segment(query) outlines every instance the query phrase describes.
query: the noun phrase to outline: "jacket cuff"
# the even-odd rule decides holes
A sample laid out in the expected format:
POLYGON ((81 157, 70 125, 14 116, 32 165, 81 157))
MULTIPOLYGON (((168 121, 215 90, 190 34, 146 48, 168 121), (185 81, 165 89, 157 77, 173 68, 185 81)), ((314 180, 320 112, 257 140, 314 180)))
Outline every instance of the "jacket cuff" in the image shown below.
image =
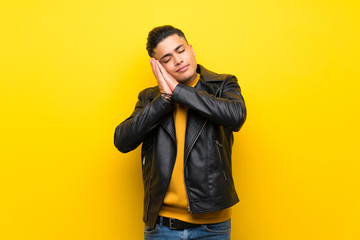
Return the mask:
POLYGON ((189 87, 184 84, 179 83, 178 85, 177 83, 177 85, 173 91, 172 96, 172 101, 177 102, 179 98, 180 95, 181 97, 181 93, 184 89, 182 88, 187 87, 189 87))
POLYGON ((162 97, 161 96, 160 94, 156 96, 152 101, 152 102, 156 104, 160 104, 163 110, 167 109, 171 109, 173 107, 172 103, 168 101, 162 97))

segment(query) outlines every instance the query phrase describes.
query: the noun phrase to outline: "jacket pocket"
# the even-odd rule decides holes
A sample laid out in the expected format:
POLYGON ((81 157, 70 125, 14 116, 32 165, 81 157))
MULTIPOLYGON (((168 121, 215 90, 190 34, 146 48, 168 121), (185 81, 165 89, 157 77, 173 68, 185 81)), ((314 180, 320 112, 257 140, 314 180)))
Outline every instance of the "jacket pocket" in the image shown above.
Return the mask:
POLYGON ((150 208, 151 200, 150 188, 151 184, 151 178, 148 185, 148 188, 145 194, 146 194, 145 199, 144 207, 145 205, 146 207, 144 209, 144 220, 147 221, 148 221, 148 217, 150 208))
POLYGON ((142 169, 144 193, 144 221, 148 221, 148 214, 150 207, 150 200, 151 192, 150 194, 151 182, 152 182, 151 177, 152 160, 148 152, 144 151, 142 155, 143 155, 141 159, 142 169))
POLYGON ((222 157, 221 151, 222 153, 222 147, 223 145, 217 140, 215 140, 216 146, 216 148, 218 153, 220 164, 224 178, 227 182, 228 178, 228 176, 226 172, 226 168, 225 168, 226 166, 222 157))

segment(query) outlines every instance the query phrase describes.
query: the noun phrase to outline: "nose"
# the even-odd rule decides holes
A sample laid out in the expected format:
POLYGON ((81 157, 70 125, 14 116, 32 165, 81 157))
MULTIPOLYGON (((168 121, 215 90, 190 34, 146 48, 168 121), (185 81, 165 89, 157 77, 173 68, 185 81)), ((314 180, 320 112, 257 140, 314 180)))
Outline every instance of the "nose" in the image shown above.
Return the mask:
POLYGON ((178 55, 174 55, 174 62, 176 66, 180 65, 183 61, 181 57, 178 55))

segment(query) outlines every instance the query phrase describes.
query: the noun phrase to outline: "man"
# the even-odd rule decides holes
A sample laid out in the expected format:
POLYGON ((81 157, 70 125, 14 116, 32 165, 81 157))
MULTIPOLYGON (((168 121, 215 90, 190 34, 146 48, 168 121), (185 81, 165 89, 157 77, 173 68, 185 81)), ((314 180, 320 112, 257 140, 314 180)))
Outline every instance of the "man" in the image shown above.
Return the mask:
POLYGON ((232 176, 231 161, 231 150, 233 142, 233 131, 239 131, 246 118, 246 109, 236 77, 232 75, 217 74, 206 69, 196 63, 194 50, 188 43, 182 31, 171 26, 167 25, 155 28, 148 34, 147 50, 149 54, 151 67, 158 84, 156 87, 148 88, 140 92, 134 112, 115 129, 115 145, 121 152, 125 153, 134 149, 142 143, 142 166, 144 189, 144 205, 145 239, 230 239, 231 219, 231 207, 239 201, 236 193, 232 176))

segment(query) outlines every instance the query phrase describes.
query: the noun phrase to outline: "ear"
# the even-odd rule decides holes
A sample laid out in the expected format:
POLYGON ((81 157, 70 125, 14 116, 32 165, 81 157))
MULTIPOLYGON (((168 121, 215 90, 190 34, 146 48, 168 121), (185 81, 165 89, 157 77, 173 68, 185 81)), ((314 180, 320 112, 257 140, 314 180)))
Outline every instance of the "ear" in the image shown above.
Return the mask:
POLYGON ((196 56, 195 51, 193 49, 192 45, 189 44, 189 46, 194 56, 196 56))

